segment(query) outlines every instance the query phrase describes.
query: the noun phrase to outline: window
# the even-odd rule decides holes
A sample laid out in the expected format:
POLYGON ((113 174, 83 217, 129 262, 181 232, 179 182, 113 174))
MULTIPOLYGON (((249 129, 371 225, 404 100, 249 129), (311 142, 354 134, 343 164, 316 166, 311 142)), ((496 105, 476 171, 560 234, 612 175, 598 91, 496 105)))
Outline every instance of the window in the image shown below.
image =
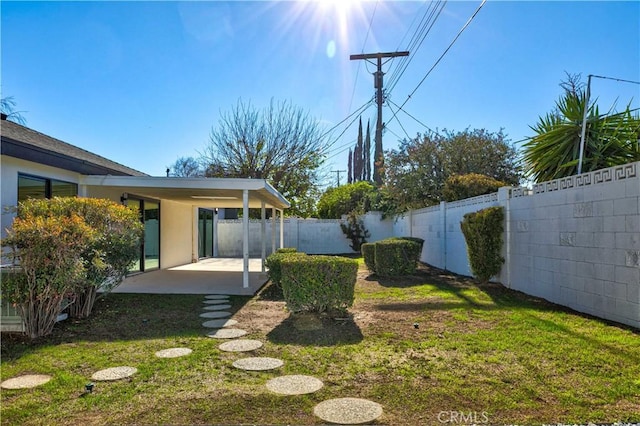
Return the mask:
POLYGON ((56 197, 72 197, 77 196, 78 188, 78 184, 58 180, 39 177, 29 175, 19 174, 18 177, 18 201, 22 201, 31 198, 39 198, 39 199, 56 197))

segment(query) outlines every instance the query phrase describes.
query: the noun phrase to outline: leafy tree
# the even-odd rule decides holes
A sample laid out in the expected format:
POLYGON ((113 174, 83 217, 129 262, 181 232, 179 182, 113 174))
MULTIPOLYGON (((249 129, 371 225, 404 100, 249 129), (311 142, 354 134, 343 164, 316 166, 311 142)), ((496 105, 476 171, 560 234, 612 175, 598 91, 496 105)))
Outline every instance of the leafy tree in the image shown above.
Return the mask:
POLYGON ((6 115, 6 119, 22 125, 26 125, 26 120, 20 111, 16 111, 17 104, 12 96, 7 97, 0 99, 0 112, 6 115))
MULTIPOLYGON (((526 173, 536 181, 546 181, 577 174, 580 152, 582 125, 587 100, 585 91, 579 75, 568 75, 567 81, 560 83, 565 92, 559 98, 553 111, 540 118, 537 124, 530 128, 536 133, 523 145, 526 173)), ((588 105, 582 171, 586 172, 640 160, 640 116, 628 107, 620 113, 614 112, 615 104, 607 114, 601 114, 595 100, 588 105)))
POLYGON ((193 157, 179 157, 174 164, 169 167, 170 172, 172 176, 177 177, 204 177, 205 173, 197 159, 193 157))
POLYGON ((385 193, 392 206, 388 206, 388 213, 398 213, 439 203, 443 198, 443 188, 448 176, 473 173, 485 175, 510 185, 517 185, 522 179, 516 151, 508 142, 502 132, 493 133, 483 129, 467 130, 460 132, 443 131, 442 133, 430 132, 424 135, 419 135, 414 139, 401 141, 398 149, 386 152, 385 179, 385 193))
POLYGON ((504 182, 499 181, 491 177, 475 173, 449 176, 445 182, 443 189, 443 201, 454 201, 497 192, 500 187, 507 186, 504 182))
POLYGON ((353 211, 364 213, 370 209, 370 198, 375 194, 375 188, 368 182, 361 181, 350 184, 329 188, 321 195, 317 206, 318 216, 323 219, 339 219, 342 215, 346 215, 353 211))
POLYGON ((269 106, 261 110, 240 101, 230 111, 222 113, 217 127, 212 129, 209 143, 201 154, 201 161, 206 167, 206 176, 215 177, 247 178, 266 179, 291 202, 290 214, 305 217, 313 214, 321 170, 324 159, 321 153, 324 146, 324 139, 318 122, 302 110, 285 101, 277 103, 272 100, 269 106))

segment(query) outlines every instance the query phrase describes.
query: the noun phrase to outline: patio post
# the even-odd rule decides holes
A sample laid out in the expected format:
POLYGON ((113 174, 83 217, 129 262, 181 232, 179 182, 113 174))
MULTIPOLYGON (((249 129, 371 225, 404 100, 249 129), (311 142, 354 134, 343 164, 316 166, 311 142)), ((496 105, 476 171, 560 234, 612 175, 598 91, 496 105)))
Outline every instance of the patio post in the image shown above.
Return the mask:
POLYGON ((263 200, 261 203, 261 244, 262 248, 261 253, 261 270, 264 274, 265 270, 266 246, 266 214, 265 203, 263 200))
POLYGON ((272 237, 271 241, 272 245, 272 253, 275 253, 276 249, 276 213, 277 211, 275 207, 272 207, 272 218, 271 223, 272 237))
POLYGON ((243 288, 249 288, 249 205, 249 191, 245 189, 243 191, 243 288))
POLYGON ((280 239, 279 248, 283 248, 284 246, 284 224, 283 209, 281 209, 280 212, 280 239))

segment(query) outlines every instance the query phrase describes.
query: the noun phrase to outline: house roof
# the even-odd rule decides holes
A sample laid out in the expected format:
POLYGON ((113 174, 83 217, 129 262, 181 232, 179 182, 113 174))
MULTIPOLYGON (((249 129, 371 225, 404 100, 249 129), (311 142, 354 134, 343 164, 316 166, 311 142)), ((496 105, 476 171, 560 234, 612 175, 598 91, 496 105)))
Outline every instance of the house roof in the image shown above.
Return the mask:
POLYGON ((116 176, 83 176, 80 181, 82 185, 113 189, 125 193, 129 193, 133 196, 140 196, 155 199, 166 199, 188 204, 196 207, 243 208, 243 192, 248 191, 248 208, 260 208, 263 201, 268 208, 286 209, 290 207, 290 202, 264 179, 233 178, 197 178, 175 177, 138 177, 116 176))
POLYGON ((80 148, 8 120, 3 116, 0 122, 1 154, 68 170, 87 175, 141 176, 148 176, 148 175, 80 148))

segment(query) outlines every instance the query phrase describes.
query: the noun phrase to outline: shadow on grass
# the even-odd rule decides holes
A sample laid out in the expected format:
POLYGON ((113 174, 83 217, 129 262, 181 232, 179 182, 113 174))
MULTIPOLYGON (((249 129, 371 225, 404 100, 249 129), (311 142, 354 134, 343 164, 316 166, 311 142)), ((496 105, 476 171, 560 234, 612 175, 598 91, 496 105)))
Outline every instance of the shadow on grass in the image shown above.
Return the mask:
POLYGON ((363 340, 363 335, 360 329, 353 319, 352 315, 347 315, 343 318, 334 319, 327 315, 323 314, 290 314, 288 318, 286 319, 267 334, 267 338, 270 342, 278 344, 308 345, 315 346, 330 346, 348 344, 357 344, 363 340))
MULTIPOLYGON (((209 319, 198 316, 204 311, 204 295, 150 294, 135 294, 113 293, 96 301, 93 312, 89 318, 81 319, 68 319, 56 324, 52 334, 42 338, 31 340, 21 334, 2 334, 1 353, 3 360, 16 359, 27 353, 40 347, 49 346, 65 343, 86 342, 107 342, 111 341, 199 337, 205 334, 206 330, 201 324, 209 319)), ((233 315, 246 304, 250 297, 230 296, 231 308, 227 310, 233 315)))

